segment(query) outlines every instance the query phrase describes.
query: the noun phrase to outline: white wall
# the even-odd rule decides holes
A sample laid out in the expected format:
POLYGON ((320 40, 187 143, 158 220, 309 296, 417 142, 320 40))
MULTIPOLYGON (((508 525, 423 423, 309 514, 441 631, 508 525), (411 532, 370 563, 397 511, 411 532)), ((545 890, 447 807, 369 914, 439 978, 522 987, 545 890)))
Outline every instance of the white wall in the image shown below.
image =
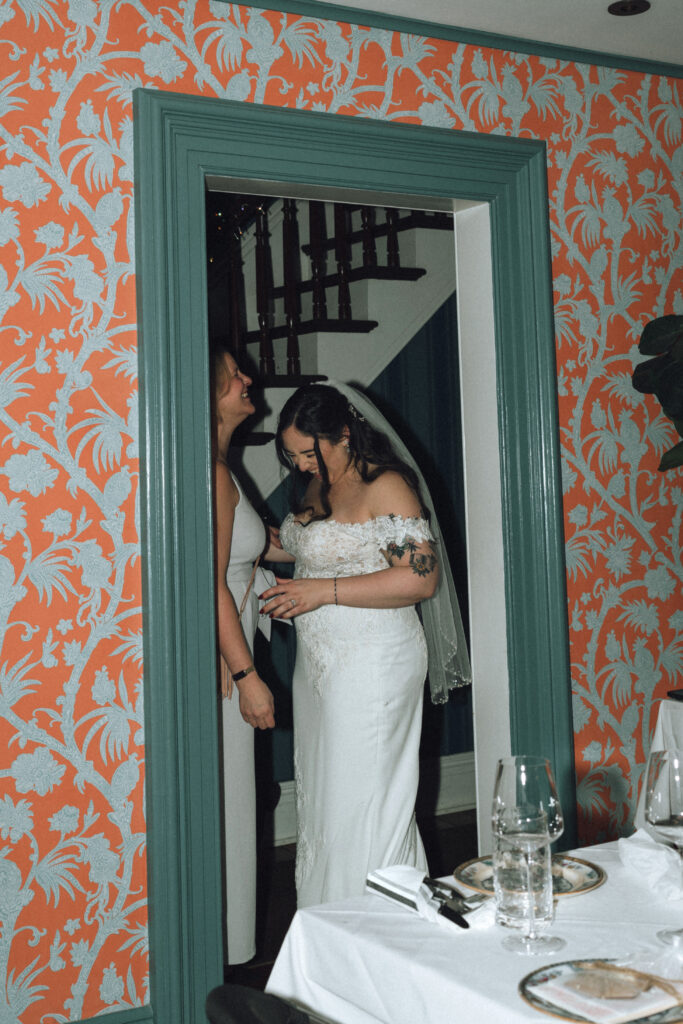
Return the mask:
POLYGON ((509 682, 507 659, 501 495, 498 428, 489 206, 485 203, 455 213, 456 269, 461 377, 472 671, 477 816, 480 854, 490 852, 490 816, 496 759, 510 754, 509 682))

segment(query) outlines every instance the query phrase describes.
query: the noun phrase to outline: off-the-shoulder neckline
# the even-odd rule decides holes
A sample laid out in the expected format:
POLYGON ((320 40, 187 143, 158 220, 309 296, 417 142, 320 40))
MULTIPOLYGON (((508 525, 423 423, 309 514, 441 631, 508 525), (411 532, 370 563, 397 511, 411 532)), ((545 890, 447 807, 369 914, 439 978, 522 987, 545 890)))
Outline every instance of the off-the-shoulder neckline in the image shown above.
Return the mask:
POLYGON ((429 528, 428 520, 423 516, 413 516, 405 517, 391 513, 378 516, 372 517, 363 521, 342 521, 332 517, 321 519, 313 519, 305 523, 297 519, 293 513, 289 513, 287 517, 291 518, 293 523, 300 526, 307 526, 313 523, 338 525, 345 526, 364 526, 384 520, 389 520, 406 523, 411 522, 423 522, 429 528))

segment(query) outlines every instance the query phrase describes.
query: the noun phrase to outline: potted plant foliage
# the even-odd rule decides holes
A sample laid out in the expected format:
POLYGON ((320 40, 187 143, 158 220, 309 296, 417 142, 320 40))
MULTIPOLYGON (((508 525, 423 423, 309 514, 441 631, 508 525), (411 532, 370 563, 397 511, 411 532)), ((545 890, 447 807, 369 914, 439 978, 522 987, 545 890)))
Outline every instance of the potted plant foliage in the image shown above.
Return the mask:
MULTIPOLYGON (((642 393, 652 393, 657 397, 664 413, 673 423, 679 435, 683 438, 683 315, 667 315, 655 319, 646 324, 641 336, 638 348, 643 355, 652 357, 639 364, 631 376, 634 389, 642 393)), ((658 469, 662 471, 683 466, 683 440, 679 442, 662 456, 658 469)))

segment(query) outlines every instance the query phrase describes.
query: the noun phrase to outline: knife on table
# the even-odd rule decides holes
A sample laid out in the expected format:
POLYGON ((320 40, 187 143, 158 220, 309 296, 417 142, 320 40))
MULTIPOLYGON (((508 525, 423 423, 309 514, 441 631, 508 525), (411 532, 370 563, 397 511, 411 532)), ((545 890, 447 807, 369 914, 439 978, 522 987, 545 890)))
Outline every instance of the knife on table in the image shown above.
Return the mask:
POLYGON ((431 892, 440 896, 445 896, 458 903, 461 904, 460 909, 467 911, 473 910, 480 904, 490 898, 489 894, 478 892, 464 893, 449 882, 425 876, 423 883, 429 888, 431 892))
POLYGON ((466 929, 470 927, 469 923, 463 914, 452 905, 454 901, 444 898, 434 894, 434 898, 439 904, 437 912, 448 920, 462 928, 466 929))
POLYGON ((432 895, 432 899, 438 904, 438 908, 437 912, 448 920, 463 928, 471 927, 461 911, 464 905, 462 900, 451 899, 441 890, 439 885, 435 880, 425 877, 422 882, 429 890, 432 895))

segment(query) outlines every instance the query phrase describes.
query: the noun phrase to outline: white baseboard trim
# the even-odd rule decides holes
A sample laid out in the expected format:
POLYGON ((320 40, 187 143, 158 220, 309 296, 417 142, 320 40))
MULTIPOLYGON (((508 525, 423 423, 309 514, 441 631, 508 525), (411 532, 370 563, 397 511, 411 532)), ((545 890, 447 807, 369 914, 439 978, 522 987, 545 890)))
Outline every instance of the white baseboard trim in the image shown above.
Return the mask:
MULTIPOLYGON (((426 810, 429 802, 429 813, 439 815, 471 809, 476 806, 474 752, 466 752, 421 762, 421 779, 418 797, 418 812, 426 810)), ((296 810, 295 785, 293 779, 280 783, 281 795, 274 812, 273 845, 278 846, 296 842, 296 810)))

